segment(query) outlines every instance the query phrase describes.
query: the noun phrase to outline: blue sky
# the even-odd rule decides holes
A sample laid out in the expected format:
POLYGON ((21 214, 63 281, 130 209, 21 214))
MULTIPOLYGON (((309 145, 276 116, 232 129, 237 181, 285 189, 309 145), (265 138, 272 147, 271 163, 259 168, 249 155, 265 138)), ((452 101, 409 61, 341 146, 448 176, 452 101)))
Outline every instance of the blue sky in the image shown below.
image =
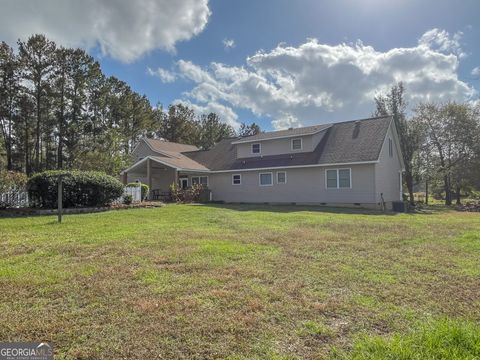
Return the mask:
POLYGON ((480 1, 348 0, 324 1, 302 0, 297 1, 275 0, 255 1, 211 0, 177 0, 101 1, 45 0, 40 8, 40 2, 25 0, 0 0, 0 39, 13 44, 16 38, 25 37, 32 33, 44 33, 61 44, 84 47, 99 60, 105 73, 126 81, 134 90, 147 95, 153 104, 159 102, 166 106, 173 102, 185 102, 200 112, 216 111, 227 122, 237 127, 240 122, 258 122, 265 130, 352 119, 369 116, 373 109, 372 97, 398 80, 405 82, 412 107, 419 101, 476 101, 480 87, 480 51, 480 1))

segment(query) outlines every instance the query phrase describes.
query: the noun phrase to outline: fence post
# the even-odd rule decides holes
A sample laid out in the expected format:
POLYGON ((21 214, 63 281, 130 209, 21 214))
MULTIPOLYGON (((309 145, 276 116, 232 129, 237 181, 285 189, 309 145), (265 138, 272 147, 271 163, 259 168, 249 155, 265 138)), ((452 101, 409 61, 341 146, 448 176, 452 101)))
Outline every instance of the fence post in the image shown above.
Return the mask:
POLYGON ((57 199, 58 219, 58 223, 61 223, 62 221, 63 201, 63 190, 62 177, 61 174, 58 178, 58 195, 57 199))

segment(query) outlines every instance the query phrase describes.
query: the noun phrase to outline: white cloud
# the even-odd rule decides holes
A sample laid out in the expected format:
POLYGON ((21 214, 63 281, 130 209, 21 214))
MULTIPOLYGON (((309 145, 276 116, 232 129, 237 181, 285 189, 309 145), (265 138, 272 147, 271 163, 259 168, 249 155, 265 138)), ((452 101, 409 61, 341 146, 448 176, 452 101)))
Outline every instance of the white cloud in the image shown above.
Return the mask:
POLYGON ((459 31, 451 35, 445 30, 435 28, 430 30, 423 34, 419 41, 419 45, 424 45, 431 49, 435 49, 441 52, 448 53, 453 53, 461 57, 467 56, 462 49, 460 42, 464 32, 459 31))
POLYGON ((475 67, 473 70, 472 68, 471 75, 476 76, 480 76, 480 66, 479 67, 475 67))
POLYGON ((233 39, 229 39, 225 38, 223 41, 223 43, 225 50, 228 50, 235 47, 236 45, 234 40, 233 39))
POLYGON ((147 73, 152 76, 158 77, 163 83, 171 83, 175 81, 176 79, 176 74, 173 72, 159 67, 155 70, 154 70, 149 67, 147 67, 147 73))
POLYGON ((210 13, 207 0, 178 0, 174 1, 164 0, 107 0, 103 1, 89 0, 44 0, 40 1, 22 0, 2 1, 0 15, 0 37, 12 45, 18 38, 25 39, 34 33, 42 33, 62 45, 89 48, 99 46, 104 54, 126 62, 130 62, 155 49, 174 51, 177 41, 187 40, 201 32, 207 24, 210 13))
POLYGON ((396 82, 403 81, 406 87, 410 103, 429 100, 438 101, 471 99, 476 93, 473 87, 458 78, 457 70, 462 53, 457 35, 452 37, 443 31, 435 30, 423 35, 417 46, 408 48, 394 48, 383 53, 361 43, 330 45, 320 43, 315 39, 309 39, 298 47, 279 45, 271 51, 260 51, 246 59, 246 66, 240 67, 211 62, 209 67, 203 68, 188 61, 180 60, 177 64, 180 75, 196 84, 185 95, 187 100, 200 106, 207 106, 212 103, 223 103, 234 108, 248 109, 256 115, 270 117, 275 128, 284 128, 292 126, 351 119, 370 115, 373 110, 373 97, 396 82))

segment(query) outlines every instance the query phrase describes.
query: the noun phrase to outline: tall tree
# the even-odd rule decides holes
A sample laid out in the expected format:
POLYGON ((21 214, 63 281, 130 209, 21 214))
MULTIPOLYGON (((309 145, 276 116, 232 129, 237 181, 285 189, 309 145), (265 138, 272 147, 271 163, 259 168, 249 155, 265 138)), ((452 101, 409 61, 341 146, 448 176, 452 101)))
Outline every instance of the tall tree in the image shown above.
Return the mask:
POLYGON ((34 35, 25 42, 21 41, 18 42, 19 50, 19 59, 22 70, 22 78, 30 83, 26 87, 34 99, 35 113, 36 117, 35 134, 34 164, 37 171, 40 169, 41 149, 41 133, 44 119, 42 115, 46 115, 46 101, 44 101, 47 95, 48 89, 53 72, 55 45, 52 41, 48 40, 44 35, 34 35))
POLYGON ((8 171, 13 169, 14 123, 17 103, 20 89, 19 80, 19 72, 17 60, 12 48, 3 41, 0 45, 0 132, 3 138, 3 143, 5 148, 5 152, 7 167, 8 171))
POLYGON ((235 132, 233 128, 229 125, 221 122, 220 118, 217 114, 213 113, 209 113, 208 115, 202 115, 200 118, 200 143, 198 144, 200 148, 207 150, 213 147, 217 143, 223 139, 234 136, 235 132))
POLYGON ((419 149, 422 138, 421 129, 418 122, 412 122, 407 119, 406 113, 407 103, 405 97, 405 88, 401 82, 394 85, 387 94, 376 96, 375 99, 376 108, 374 114, 376 116, 392 116, 399 136, 401 150, 405 167, 405 181, 409 194, 409 201, 413 206, 414 200, 413 187, 414 183, 413 160, 416 153, 419 149))
POLYGON ((196 119, 195 112, 190 108, 182 104, 169 105, 167 114, 163 117, 161 127, 158 133, 159 136, 169 141, 195 145, 199 143, 199 124, 196 119))
POLYGON ((248 125, 244 123, 241 123, 238 135, 241 137, 256 135, 260 133, 261 131, 261 129, 259 125, 255 123, 248 125))
POLYGON ((418 120, 423 122, 428 132, 428 140, 433 150, 433 155, 436 160, 436 168, 438 175, 442 177, 445 196, 445 205, 451 205, 454 192, 457 194, 457 203, 460 203, 460 193, 468 172, 477 153, 478 145, 480 141, 480 124, 478 118, 469 104, 458 104, 452 102, 440 105, 430 103, 420 104, 415 110, 415 115, 418 120))

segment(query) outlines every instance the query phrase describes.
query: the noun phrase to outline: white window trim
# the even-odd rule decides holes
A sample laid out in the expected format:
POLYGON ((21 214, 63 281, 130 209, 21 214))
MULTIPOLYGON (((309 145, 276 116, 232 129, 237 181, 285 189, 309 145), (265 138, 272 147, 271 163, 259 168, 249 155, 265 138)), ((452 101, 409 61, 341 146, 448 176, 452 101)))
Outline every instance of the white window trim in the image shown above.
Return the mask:
POLYGON ((301 138, 295 138, 291 139, 291 150, 294 151, 299 151, 303 150, 303 139, 301 138), (293 142, 296 140, 300 140, 300 148, 298 149, 294 149, 293 146, 293 142))
POLYGON ((277 184, 287 184, 287 171, 277 171, 276 174, 276 178, 277 184), (280 173, 284 173, 285 175, 285 182, 279 182, 278 179, 278 174, 280 173))
POLYGON ((251 150, 251 154, 252 154, 256 155, 261 154, 261 149, 262 151, 261 147, 262 149, 261 143, 257 142, 258 143, 252 143, 250 148, 251 150), (259 145, 259 152, 257 153, 253 152, 253 146, 255 145, 259 145))
POLYGON ((198 179, 198 184, 201 184, 200 179, 201 178, 203 177, 207 179, 206 187, 207 186, 208 188, 209 184, 209 177, 205 175, 200 175, 202 176, 192 176, 191 178, 191 182, 193 186, 193 179, 198 179))
POLYGON ((187 187, 188 189, 189 185, 189 178, 187 177, 180 177, 179 179, 180 187, 183 188, 182 185, 183 181, 186 180, 187 182, 186 188, 187 187))
POLYGON ((242 178, 241 174, 232 174, 232 185, 238 186, 242 184, 242 178), (235 176, 239 176, 240 182, 238 184, 234 183, 234 178, 235 176))
POLYGON ((261 172, 263 173, 259 173, 259 186, 273 186, 274 181, 273 177, 273 173, 271 172, 261 172), (265 174, 270 174, 271 178, 271 183, 269 184, 261 184, 261 175, 267 175, 265 174))
POLYGON ((335 168, 333 169, 325 169, 325 188, 328 190, 337 190, 348 189, 352 189, 352 172, 351 168, 335 168), (341 170, 349 170, 349 182, 350 186, 348 187, 340 187, 339 184, 340 181, 339 176, 339 171, 341 170), (336 187, 328 187, 328 181, 327 172, 329 171, 336 171, 337 175, 336 180, 337 178, 337 182, 336 187))

